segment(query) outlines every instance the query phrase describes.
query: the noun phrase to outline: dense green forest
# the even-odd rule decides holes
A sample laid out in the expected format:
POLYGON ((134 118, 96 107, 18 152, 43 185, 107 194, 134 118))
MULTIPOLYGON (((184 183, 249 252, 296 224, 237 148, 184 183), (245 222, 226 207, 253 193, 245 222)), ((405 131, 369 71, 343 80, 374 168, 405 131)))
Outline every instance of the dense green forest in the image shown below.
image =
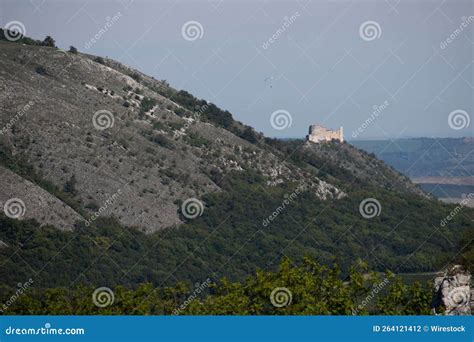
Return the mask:
POLYGON ((383 205, 380 216, 365 220, 358 211, 361 200, 375 194, 360 190, 341 200, 328 202, 319 200, 309 191, 302 192, 266 227, 262 223, 295 188, 295 184, 267 188, 262 177, 252 173, 237 173, 219 181, 225 191, 208 195, 203 200, 206 205, 203 215, 180 226, 147 235, 132 227, 121 227, 114 218, 101 218, 88 227, 78 222, 75 232, 59 231, 55 227, 40 226, 34 221, 20 221, 0 216, 0 239, 9 246, 0 248, 1 276, 3 286, 9 287, 33 277, 37 288, 68 286, 78 284, 113 286, 119 285, 132 286, 145 282, 158 286, 175 284, 177 280, 196 282, 207 278, 218 279, 225 276, 234 281, 243 279, 258 269, 272 269, 286 256, 298 261, 307 256, 323 264, 337 263, 345 273, 355 259, 368 260, 370 270, 400 272, 433 271, 452 260, 453 252, 461 241, 463 234, 471 225, 472 210, 467 209, 443 227, 439 223, 454 208, 431 200, 379 190, 376 196, 383 205))

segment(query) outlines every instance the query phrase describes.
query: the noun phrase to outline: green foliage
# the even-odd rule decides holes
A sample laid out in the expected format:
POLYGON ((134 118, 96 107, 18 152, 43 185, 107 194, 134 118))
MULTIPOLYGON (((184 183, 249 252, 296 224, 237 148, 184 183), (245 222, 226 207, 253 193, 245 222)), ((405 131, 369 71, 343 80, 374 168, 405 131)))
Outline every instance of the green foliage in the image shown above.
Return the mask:
POLYGON ((153 124, 153 129, 156 130, 166 130, 167 128, 167 127, 163 122, 159 121, 154 121, 153 124))
POLYGON ((43 178, 42 174, 36 170, 20 156, 14 156, 8 151, 0 146, 0 164, 10 170, 44 189, 67 204, 77 212, 82 213, 84 212, 81 201, 75 198, 73 194, 64 191, 49 181, 43 178))
POLYGON ((162 134, 156 133, 158 134, 153 134, 151 138, 151 141, 161 146, 169 149, 173 149, 175 147, 171 140, 164 135, 162 134))
POLYGON ((105 65, 105 62, 103 58, 99 56, 100 57, 97 57, 93 60, 96 62, 100 64, 105 65))
POLYGON ((142 78, 140 74, 137 72, 132 72, 129 76, 135 80, 136 82, 140 82, 142 78))
POLYGON ((46 36, 46 37, 41 44, 43 46, 52 47, 56 47, 55 42, 55 40, 50 36, 46 36))
POLYGON ((179 130, 185 126, 186 125, 182 122, 169 122, 168 125, 172 130, 179 130))
POLYGON ((392 284, 385 295, 378 298, 377 303, 377 307, 380 311, 380 314, 387 315, 397 315, 401 314, 408 315, 429 315, 431 312, 431 307, 432 293, 428 290, 430 286, 429 282, 424 288, 417 282, 411 285, 403 284, 400 278, 392 278, 392 284))
POLYGON ((156 101, 154 98, 144 97, 141 102, 140 113, 143 114, 149 111, 156 105, 156 101))
POLYGON ((177 107, 174 109, 174 113, 179 116, 182 117, 184 116, 185 112, 185 110, 183 108, 177 107))
POLYGON ((249 141, 251 143, 257 143, 258 141, 258 137, 254 130, 250 127, 246 127, 241 135, 239 136, 245 140, 249 141))
POLYGON ((185 140, 189 145, 197 147, 209 146, 211 143, 212 142, 203 137, 199 135, 194 133, 191 133, 186 136, 185 135, 185 140))
POLYGON ((472 272, 474 271, 474 229, 467 229, 464 233, 460 242, 459 243, 459 251, 461 251, 461 255, 459 256, 458 260, 464 267, 472 272))
MULTIPOLYGON (((423 287, 416 283, 411 286, 402 285, 399 279, 390 274, 367 273, 365 265, 361 263, 356 267, 352 267, 347 277, 343 278, 339 268, 336 264, 331 267, 323 266, 306 257, 300 265, 295 265, 288 259, 284 259, 276 272, 259 270, 242 282, 231 282, 225 278, 212 283, 205 282, 193 288, 184 283, 178 283, 171 287, 154 288, 151 283, 143 283, 131 289, 119 285, 113 287, 114 302, 103 308, 95 306, 93 300, 94 286, 77 286, 73 289, 62 287, 43 290, 35 288, 19 297, 7 311, 8 314, 65 315, 151 315, 183 314, 190 315, 326 315, 407 314, 411 315, 428 314, 431 296, 429 287, 423 287), (384 292, 378 292, 375 296, 373 289, 380 286, 382 277, 388 285, 384 292), (278 299, 273 293, 282 290, 287 297, 278 299)), ((10 291, 4 291, 2 297, 7 299, 10 291)))
MULTIPOLYGON (((205 100, 199 100, 186 91, 181 90, 168 97, 188 110, 195 112, 199 112, 202 120, 211 122, 219 126, 229 130, 239 135, 243 134, 236 126, 233 118, 230 112, 222 110, 212 103, 208 104, 205 100)), ((185 112, 179 111, 176 115, 182 116, 185 112)), ((156 90, 161 93, 160 89, 156 90)))
MULTIPOLYGON (((28 37, 24 36, 22 36, 17 40, 14 41, 17 43, 28 45, 33 45, 37 46, 41 45, 41 41, 32 39, 28 37)), ((0 27, 0 41, 11 41, 7 39, 5 31, 9 31, 0 27)), ((16 37, 16 35, 15 33, 10 31, 9 36, 12 37, 16 37)))
MULTIPOLYGON (((427 239, 443 217, 449 214, 450 207, 414 196, 394 194, 381 190, 377 193, 358 191, 343 199, 330 203, 319 200, 309 191, 303 192, 279 215, 266 226, 261 223, 279 207, 287 194, 292 193, 297 185, 289 184, 277 187, 265 186, 266 179, 254 172, 235 172, 224 178, 214 178, 223 191, 200 198, 206 205, 203 215, 180 226, 146 235, 137 229, 122 227, 116 220, 103 218, 96 221, 89 227, 80 227, 74 232, 63 232, 30 222, 1 219, 0 239, 10 246, 18 246, 18 239, 24 236, 29 238, 11 259, 11 249, 0 249, 0 262, 5 263, 0 270, 0 278, 7 284, 21 283, 30 271, 26 263, 40 269, 47 265, 35 281, 37 287, 66 286, 80 275, 79 282, 85 284, 102 284, 135 286, 143 282, 170 285, 169 272, 177 279, 195 282, 207 278, 212 271, 233 281, 241 280, 258 268, 268 269, 268 264, 282 259, 281 251, 284 247, 284 254, 298 261, 308 255, 327 265, 337 260, 343 272, 348 272, 353 260, 367 257, 368 251, 376 256, 368 260, 370 269, 383 272, 388 269, 398 273, 436 270, 451 260, 456 249, 442 239, 427 239), (358 210, 360 200, 375 195, 383 205, 381 215, 371 220, 362 218, 358 210), (106 249, 93 243, 105 238, 110 240, 110 247, 106 249), (124 279, 117 268, 129 271, 124 279), (61 258, 53 257, 61 249, 61 258), (218 226, 218 234, 212 232, 218 226)), ((466 208, 462 215, 456 215, 447 227, 438 228, 444 237, 455 243, 459 242, 462 233, 471 227, 471 212, 466 208)), ((163 169, 167 177, 175 179, 186 176, 163 169)))

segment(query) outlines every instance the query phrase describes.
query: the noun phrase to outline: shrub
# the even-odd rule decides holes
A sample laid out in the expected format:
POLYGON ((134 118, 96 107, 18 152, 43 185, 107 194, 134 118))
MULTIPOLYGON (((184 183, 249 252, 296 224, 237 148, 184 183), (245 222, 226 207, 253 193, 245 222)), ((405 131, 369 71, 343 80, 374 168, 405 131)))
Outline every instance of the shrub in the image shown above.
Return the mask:
POLYGON ((211 144, 212 143, 208 140, 196 134, 192 133, 185 138, 186 142, 190 144, 192 146, 198 147, 207 146, 211 144))
POLYGON ((41 45, 49 47, 56 47, 55 42, 55 40, 50 36, 46 36, 46 37, 43 41, 41 45))
POLYGON ((155 134, 151 139, 151 141, 163 147, 171 149, 175 147, 174 146, 172 142, 165 136, 162 134, 155 134))
POLYGON ((254 130, 250 127, 246 127, 244 131, 239 135, 242 139, 249 141, 249 142, 254 144, 254 143, 258 142, 258 137, 254 130))
POLYGON ((68 181, 67 181, 64 186, 64 190, 63 191, 67 193, 74 194, 76 193, 76 188, 75 190, 76 181, 77 183, 74 173, 68 181))
POLYGON ((184 116, 185 112, 185 110, 179 107, 177 107, 174 109, 174 113, 179 116, 181 117, 184 116))
POLYGON ((140 74, 136 72, 134 72, 129 75, 129 76, 135 80, 135 81, 140 82, 142 78, 140 74))
POLYGON ((158 121, 155 121, 153 124, 153 129, 158 130, 165 130, 166 127, 165 126, 162 122, 158 121))
POLYGON ((42 75, 46 75, 47 74, 46 70, 43 66, 39 65, 38 65, 35 70, 38 74, 42 75))
POLYGON ((73 47, 75 46, 70 46, 69 51, 70 53, 77 54, 78 52, 77 48, 73 47))
POLYGON ((156 100, 152 98, 145 97, 141 102, 141 112, 143 113, 147 112, 153 108, 156 104, 156 100))
POLYGON ((103 64, 104 66, 105 63, 104 59, 101 57, 97 57, 93 60, 96 62, 100 64, 103 64))

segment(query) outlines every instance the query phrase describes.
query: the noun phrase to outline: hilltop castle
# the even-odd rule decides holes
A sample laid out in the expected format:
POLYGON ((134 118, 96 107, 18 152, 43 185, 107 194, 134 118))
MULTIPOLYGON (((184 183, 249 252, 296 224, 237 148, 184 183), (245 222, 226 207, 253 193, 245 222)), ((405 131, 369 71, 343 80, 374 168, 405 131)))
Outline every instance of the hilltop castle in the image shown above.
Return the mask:
POLYGON ((311 125, 309 128, 309 135, 306 136, 307 140, 312 142, 319 143, 324 141, 328 141, 335 140, 342 142, 344 141, 343 136, 343 128, 341 127, 337 130, 331 130, 324 127, 320 125, 311 125))

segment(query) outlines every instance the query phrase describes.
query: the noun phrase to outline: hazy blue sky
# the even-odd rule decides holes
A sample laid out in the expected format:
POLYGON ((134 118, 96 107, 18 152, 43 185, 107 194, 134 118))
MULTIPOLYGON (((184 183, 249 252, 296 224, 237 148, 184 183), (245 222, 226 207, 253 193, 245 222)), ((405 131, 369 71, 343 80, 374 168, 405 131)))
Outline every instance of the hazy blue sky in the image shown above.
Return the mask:
POLYGON ((259 1, 100 1, 0 0, 0 23, 3 27, 12 21, 20 21, 26 29, 26 35, 36 38, 52 35, 60 48, 66 48, 73 44, 81 51, 110 57, 137 68, 158 79, 165 79, 174 87, 187 90, 232 112, 235 118, 254 127, 269 136, 293 137, 306 135, 309 124, 320 123, 333 128, 344 126, 346 138, 354 134, 358 138, 422 136, 474 136, 473 95, 474 75, 473 64, 474 18, 473 1, 458 0, 440 1, 259 1), (291 116, 291 126, 278 130, 271 126, 270 117, 275 110, 287 110, 291 116), (197 21, 198 37, 182 34, 183 25, 190 21, 197 21), (86 50, 86 45, 97 33, 100 38, 86 50), (384 104, 385 108, 373 115, 373 107, 384 104), (104 34, 99 33, 108 21, 110 26, 104 34), (370 20, 367 31, 360 27, 370 20))

